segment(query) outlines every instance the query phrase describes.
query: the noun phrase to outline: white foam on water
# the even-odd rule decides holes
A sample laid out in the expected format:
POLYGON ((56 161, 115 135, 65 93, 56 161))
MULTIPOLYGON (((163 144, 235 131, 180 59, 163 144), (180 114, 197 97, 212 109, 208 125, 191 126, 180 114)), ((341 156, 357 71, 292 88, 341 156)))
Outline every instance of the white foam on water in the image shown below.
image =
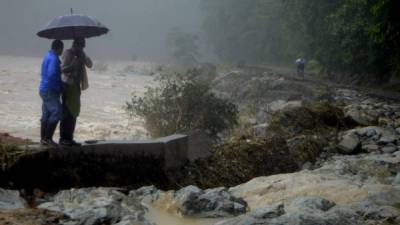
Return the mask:
MULTIPOLYGON (((123 140, 134 139, 142 139, 147 138, 143 123, 140 119, 136 119, 132 122, 123 108, 126 102, 130 100, 132 92, 139 94, 143 94, 145 87, 154 85, 153 77, 131 74, 121 75, 121 71, 133 62, 106 62, 108 65, 108 70, 101 72, 97 72, 92 70, 88 70, 89 82, 90 88, 82 93, 81 102, 81 114, 78 119, 75 136, 78 140, 101 139, 119 139, 123 140)), ((38 93, 38 88, 40 80, 40 74, 41 58, 0 56, 0 132, 6 132, 19 137, 28 138, 36 141, 39 140, 39 132, 41 109, 41 100, 38 93)), ((154 65, 150 63, 142 63, 145 68, 154 65)), ((57 132, 54 140, 58 139, 57 132)))

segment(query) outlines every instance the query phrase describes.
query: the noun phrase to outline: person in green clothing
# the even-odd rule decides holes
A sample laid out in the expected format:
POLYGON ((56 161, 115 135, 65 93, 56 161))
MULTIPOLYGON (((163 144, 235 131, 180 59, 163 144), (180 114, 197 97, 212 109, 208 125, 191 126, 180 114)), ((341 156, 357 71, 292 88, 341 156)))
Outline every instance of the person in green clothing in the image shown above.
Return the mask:
POLYGON ((64 89, 62 95, 63 117, 60 123, 60 139, 59 144, 65 146, 79 146, 80 144, 74 140, 74 134, 77 118, 79 116, 81 104, 80 101, 81 91, 88 89, 88 80, 86 67, 91 68, 93 64, 90 58, 84 53, 85 43, 85 38, 74 39, 72 47, 65 51, 63 55, 62 70, 63 74, 62 79, 64 83, 64 89))

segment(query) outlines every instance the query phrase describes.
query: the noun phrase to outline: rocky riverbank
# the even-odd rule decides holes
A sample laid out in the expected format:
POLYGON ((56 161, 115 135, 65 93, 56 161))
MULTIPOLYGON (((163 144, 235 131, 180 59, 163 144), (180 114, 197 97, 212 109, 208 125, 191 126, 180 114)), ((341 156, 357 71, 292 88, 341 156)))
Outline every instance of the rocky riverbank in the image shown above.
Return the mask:
MULTIPOLYGON (((175 190, 162 190, 154 186, 146 186, 138 189, 116 188, 81 188, 64 190, 51 194, 36 190, 30 193, 0 189, 0 224, 45 224, 84 225, 112 224, 117 225, 152 224, 253 225, 257 224, 330 225, 381 225, 400 224, 400 113, 400 102, 366 92, 334 87, 323 91, 326 85, 308 86, 302 81, 293 81, 299 85, 306 86, 310 92, 304 91, 301 98, 292 99, 302 91, 291 86, 293 82, 288 78, 275 75, 267 82, 279 82, 268 88, 274 96, 264 98, 255 111, 248 110, 246 119, 249 125, 234 138, 215 148, 213 155, 188 164, 179 171, 168 173, 169 186, 175 190), (278 95, 278 89, 294 95, 278 95), (160 211, 165 216, 160 218, 160 211), (320 95, 316 93, 330 93, 320 95)), ((251 101, 245 96, 256 96, 252 89, 245 89, 247 80, 237 74, 232 77, 219 77, 220 85, 229 87, 221 90, 220 94, 235 90, 229 78, 242 79, 242 93, 236 93, 244 97, 239 99, 242 108, 250 107, 251 101)), ((251 82, 268 79, 257 75, 251 82)), ((256 94, 268 95, 267 91, 256 94)))

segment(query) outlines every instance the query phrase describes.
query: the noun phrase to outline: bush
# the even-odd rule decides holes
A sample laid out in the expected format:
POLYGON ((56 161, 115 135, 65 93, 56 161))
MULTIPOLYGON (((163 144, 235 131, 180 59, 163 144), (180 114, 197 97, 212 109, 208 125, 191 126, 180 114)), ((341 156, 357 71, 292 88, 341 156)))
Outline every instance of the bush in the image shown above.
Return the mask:
POLYGON ((198 129, 205 131, 211 137, 216 139, 218 134, 222 131, 231 128, 237 124, 238 111, 237 106, 224 99, 218 98, 211 90, 210 82, 206 82, 202 79, 197 79, 202 76, 198 70, 190 70, 183 74, 176 73, 174 74, 166 74, 162 75, 158 78, 159 86, 155 87, 148 87, 143 97, 133 96, 130 102, 127 102, 126 109, 131 116, 138 116, 144 119, 146 128, 152 137, 157 137, 169 135, 179 132, 186 132, 191 130, 198 129))

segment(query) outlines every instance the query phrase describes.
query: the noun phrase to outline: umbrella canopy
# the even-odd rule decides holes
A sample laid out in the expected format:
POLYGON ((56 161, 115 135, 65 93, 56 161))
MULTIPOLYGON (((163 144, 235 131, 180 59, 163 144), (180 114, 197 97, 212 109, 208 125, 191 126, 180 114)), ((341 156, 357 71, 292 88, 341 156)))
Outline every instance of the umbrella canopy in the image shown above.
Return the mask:
POLYGON ((49 22, 47 26, 42 30, 37 33, 38 36, 43 38, 65 40, 71 40, 77 38, 88 38, 102 35, 108 33, 109 29, 107 28, 97 20, 93 17, 80 15, 67 15, 58 17, 49 22))

